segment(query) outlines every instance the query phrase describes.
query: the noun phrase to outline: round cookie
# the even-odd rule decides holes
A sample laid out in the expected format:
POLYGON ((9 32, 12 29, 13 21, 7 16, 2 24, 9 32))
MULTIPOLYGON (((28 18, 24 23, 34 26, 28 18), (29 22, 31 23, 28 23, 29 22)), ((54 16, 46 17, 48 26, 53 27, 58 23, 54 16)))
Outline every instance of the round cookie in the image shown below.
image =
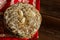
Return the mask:
POLYGON ((36 32, 39 28, 41 24, 41 16, 39 12, 36 8, 29 4, 25 3, 19 3, 15 4, 11 6, 8 8, 7 9, 4 14, 4 17, 6 21, 7 26, 8 24, 7 28, 12 30, 9 30, 13 32, 11 33, 13 33, 19 37, 26 38, 31 38, 36 32))

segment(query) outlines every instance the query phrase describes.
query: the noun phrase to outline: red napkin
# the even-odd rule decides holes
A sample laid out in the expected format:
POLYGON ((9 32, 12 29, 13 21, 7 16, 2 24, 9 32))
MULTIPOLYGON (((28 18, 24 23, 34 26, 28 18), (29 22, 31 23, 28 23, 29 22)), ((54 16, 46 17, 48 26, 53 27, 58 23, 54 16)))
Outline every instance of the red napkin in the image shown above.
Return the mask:
MULTIPOLYGON (((38 30, 31 39, 23 38, 24 39, 20 38, 16 38, 6 37, 7 38, 3 37, 5 38, 0 38, 0 40, 38 40, 39 35, 38 34, 38 30)), ((15 4, 18 2, 24 2, 26 0, 16 0, 12 1, 14 2, 13 4, 11 0, 7 0, 7 2, 1 10, 0 8, 0 12, 4 12, 10 5, 15 4)), ((40 0, 36 0, 36 6, 37 10, 41 11, 40 10, 40 0)), ((28 0, 28 3, 33 5, 34 0, 28 0)))

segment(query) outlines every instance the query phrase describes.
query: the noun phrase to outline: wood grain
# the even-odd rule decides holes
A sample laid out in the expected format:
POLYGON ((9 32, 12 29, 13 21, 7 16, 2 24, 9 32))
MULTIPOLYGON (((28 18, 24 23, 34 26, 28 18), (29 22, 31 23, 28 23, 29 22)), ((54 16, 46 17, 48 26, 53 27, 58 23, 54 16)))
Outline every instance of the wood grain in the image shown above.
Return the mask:
POLYGON ((42 25, 39 31, 40 33, 40 39, 38 40, 60 40, 60 0, 41 0, 41 12, 43 20, 42 25))
POLYGON ((44 14, 48 15, 60 18, 60 0, 41 0, 41 13, 42 11, 47 13, 44 14))

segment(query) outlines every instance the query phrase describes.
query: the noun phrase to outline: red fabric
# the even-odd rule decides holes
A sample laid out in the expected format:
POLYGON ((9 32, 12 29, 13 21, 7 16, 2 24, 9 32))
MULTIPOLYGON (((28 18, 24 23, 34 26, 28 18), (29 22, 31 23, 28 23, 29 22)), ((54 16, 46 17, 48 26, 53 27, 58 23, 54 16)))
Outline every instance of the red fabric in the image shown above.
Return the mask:
POLYGON ((12 0, 7 0, 7 2, 1 10, 0 8, 0 12, 4 12, 10 5, 10 1, 12 0))
POLYGON ((19 0, 15 0, 14 3, 16 4, 18 1, 19 0))
MULTIPOLYGON (((31 39, 23 38, 24 39, 20 38, 14 38, 8 37, 4 38, 0 38, 0 40, 38 40, 38 30, 35 35, 34 33, 34 35, 31 39)), ((0 8, 0 12, 4 12, 6 9, 7 8, 10 6, 10 1, 12 0, 7 0, 7 2, 3 8, 1 10, 0 8)), ((40 0, 36 0, 36 6, 37 10, 41 11, 40 10, 40 0)), ((33 0, 29 0, 29 3, 32 4, 33 4, 33 0)), ((16 0, 13 2, 16 3, 20 1, 16 0)))
POLYGON ((40 0, 36 0, 36 7, 40 12, 40 0))
POLYGON ((29 4, 33 4, 33 0, 29 0, 29 4))

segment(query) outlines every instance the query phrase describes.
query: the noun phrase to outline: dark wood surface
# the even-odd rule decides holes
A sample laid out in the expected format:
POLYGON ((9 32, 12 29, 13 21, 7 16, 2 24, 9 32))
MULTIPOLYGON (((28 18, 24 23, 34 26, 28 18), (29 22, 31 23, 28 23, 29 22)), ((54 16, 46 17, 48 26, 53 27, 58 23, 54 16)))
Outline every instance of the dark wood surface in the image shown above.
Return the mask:
POLYGON ((60 0, 41 0, 41 13, 43 20, 42 25, 39 31, 40 35, 40 39, 38 40, 60 40, 60 0))
POLYGON ((60 18, 60 0, 41 0, 41 13, 42 11, 47 12, 44 14, 48 15, 60 18))
MULTIPOLYGON (((41 27, 39 33, 40 31, 40 36, 39 40, 60 40, 60 31, 58 31, 53 28, 44 28, 44 26, 41 27)), ((47 25, 46 27, 48 27, 47 25)), ((53 26, 52 25, 52 27, 53 27, 53 26)))
POLYGON ((58 30, 60 27, 60 0, 41 0, 41 12, 43 19, 44 22, 45 20, 45 25, 52 26, 54 27, 52 28, 55 28, 58 30), (56 28, 56 27, 57 27, 58 28, 56 28))

